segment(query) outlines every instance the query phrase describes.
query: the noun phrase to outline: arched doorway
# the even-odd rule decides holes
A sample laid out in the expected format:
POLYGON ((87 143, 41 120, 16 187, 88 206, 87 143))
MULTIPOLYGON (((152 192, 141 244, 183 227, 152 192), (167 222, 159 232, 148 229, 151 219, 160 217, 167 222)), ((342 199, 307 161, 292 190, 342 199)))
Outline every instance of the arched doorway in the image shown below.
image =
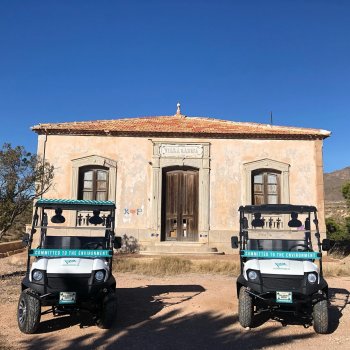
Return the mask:
POLYGON ((198 169, 187 167, 175 167, 171 168, 166 168, 163 170, 162 193, 162 241, 198 241, 198 182, 198 169))

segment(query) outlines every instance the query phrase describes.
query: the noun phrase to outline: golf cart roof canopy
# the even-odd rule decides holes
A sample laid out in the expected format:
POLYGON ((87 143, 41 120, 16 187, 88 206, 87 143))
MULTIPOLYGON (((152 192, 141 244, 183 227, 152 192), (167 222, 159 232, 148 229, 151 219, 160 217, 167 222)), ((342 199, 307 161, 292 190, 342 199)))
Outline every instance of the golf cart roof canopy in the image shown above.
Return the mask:
POLYGON ((240 212, 251 213, 267 213, 271 214, 276 213, 274 214, 283 213, 292 213, 290 212, 302 213, 317 212, 317 210, 315 206, 300 205, 282 204, 266 204, 264 205, 252 205, 240 206, 239 210, 240 212))
POLYGON ((35 206, 50 209, 61 208, 62 210, 66 209, 67 210, 78 210, 82 209, 87 210, 112 210, 116 208, 114 202, 110 201, 87 200, 83 200, 51 199, 40 199, 36 202, 35 206))

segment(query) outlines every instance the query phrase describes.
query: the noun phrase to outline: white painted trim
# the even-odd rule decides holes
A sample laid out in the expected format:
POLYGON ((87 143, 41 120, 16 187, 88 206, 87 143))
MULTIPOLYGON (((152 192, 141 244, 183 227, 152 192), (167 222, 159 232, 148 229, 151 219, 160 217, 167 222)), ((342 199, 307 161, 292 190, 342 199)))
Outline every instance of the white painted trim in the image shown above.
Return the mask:
POLYGON ((244 182, 243 201, 244 205, 250 205, 252 196, 251 190, 252 186, 251 179, 252 172, 259 169, 273 169, 281 172, 280 182, 281 196, 281 203, 286 204, 290 204, 290 196, 289 175, 289 171, 290 165, 282 162, 266 158, 265 159, 255 160, 257 161, 248 162, 243 164, 243 171, 244 175, 243 178, 244 182))
MULTIPOLYGON (((159 235, 156 239, 160 241, 161 239, 161 211, 162 189, 162 176, 164 168, 174 166, 187 166, 198 169, 199 173, 199 209, 198 216, 198 241, 204 243, 208 243, 209 239, 209 219, 210 181, 210 143, 206 142, 196 142, 195 144, 199 145, 203 148, 203 152, 200 158, 180 157, 162 157, 160 151, 161 145, 170 143, 168 142, 153 141, 153 146, 152 169, 153 174, 152 179, 152 230, 159 235)), ((182 145, 194 143, 188 142, 172 142, 172 144, 182 145)))
POLYGON ((78 197, 79 168, 87 166, 95 166, 93 165, 102 166, 108 168, 109 172, 109 179, 108 181, 109 185, 108 192, 108 199, 115 202, 116 200, 116 193, 117 171, 117 162, 113 160, 100 156, 94 155, 84 157, 71 160, 72 164, 72 172, 71 195, 71 199, 77 199, 78 197))

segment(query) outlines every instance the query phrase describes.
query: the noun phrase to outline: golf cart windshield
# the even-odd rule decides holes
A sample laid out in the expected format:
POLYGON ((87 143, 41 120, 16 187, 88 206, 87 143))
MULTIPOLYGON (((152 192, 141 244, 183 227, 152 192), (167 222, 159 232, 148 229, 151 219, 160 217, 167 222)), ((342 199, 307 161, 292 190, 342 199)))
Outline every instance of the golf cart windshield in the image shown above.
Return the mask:
POLYGON ((316 214, 316 208, 309 206, 283 205, 260 205, 258 206, 250 206, 240 207, 240 235, 242 244, 241 248, 244 252, 244 256, 249 257, 257 256, 262 257, 268 257, 269 255, 262 252, 271 252, 271 256, 275 256, 274 252, 282 252, 286 253, 293 252, 313 252, 313 248, 311 238, 313 234, 318 234, 318 224, 316 214))
POLYGON ((275 251, 312 251, 312 246, 307 239, 303 240, 292 240, 282 239, 284 240, 278 239, 247 239, 247 249, 252 250, 275 251))
POLYGON ((40 233, 39 247, 30 253, 35 256, 44 254, 49 256, 54 254, 65 255, 92 255, 92 251, 100 251, 93 254, 100 256, 106 255, 107 256, 111 255, 110 251, 112 247, 114 236, 114 213, 115 207, 114 203, 107 201, 64 200, 56 200, 40 199, 36 204, 35 220, 33 220, 33 230, 40 233))

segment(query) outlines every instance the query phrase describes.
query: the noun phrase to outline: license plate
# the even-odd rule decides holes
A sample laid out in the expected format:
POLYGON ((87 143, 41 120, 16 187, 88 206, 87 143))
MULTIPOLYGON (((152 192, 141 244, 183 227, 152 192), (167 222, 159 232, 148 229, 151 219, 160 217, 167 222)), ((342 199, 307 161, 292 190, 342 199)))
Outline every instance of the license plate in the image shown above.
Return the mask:
POLYGON ((276 294, 276 302, 281 303, 291 303, 293 302, 292 297, 292 292, 287 292, 277 291, 276 294))
POLYGON ((59 304, 74 304, 76 301, 76 292, 60 292, 59 304))

